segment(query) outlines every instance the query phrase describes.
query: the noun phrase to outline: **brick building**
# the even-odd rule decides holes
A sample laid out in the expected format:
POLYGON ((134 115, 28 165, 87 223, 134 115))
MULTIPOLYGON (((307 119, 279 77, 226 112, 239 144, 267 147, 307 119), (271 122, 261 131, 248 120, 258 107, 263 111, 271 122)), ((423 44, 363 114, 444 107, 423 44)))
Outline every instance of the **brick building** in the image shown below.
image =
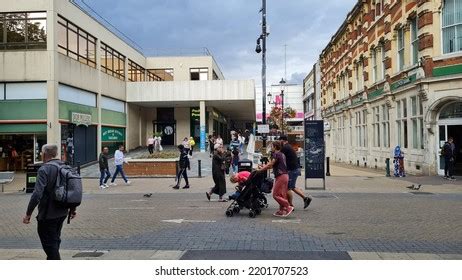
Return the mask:
POLYGON ((358 1, 342 25, 322 52, 320 58, 322 78, 322 92, 321 96, 322 114, 326 122, 326 137, 327 155, 336 161, 375 168, 384 168, 386 158, 391 158, 393 149, 398 145, 404 150, 406 171, 417 174, 443 174, 444 162, 440 156, 440 148, 449 136, 454 137, 458 156, 456 167, 456 175, 462 175, 462 0, 364 0, 358 1))

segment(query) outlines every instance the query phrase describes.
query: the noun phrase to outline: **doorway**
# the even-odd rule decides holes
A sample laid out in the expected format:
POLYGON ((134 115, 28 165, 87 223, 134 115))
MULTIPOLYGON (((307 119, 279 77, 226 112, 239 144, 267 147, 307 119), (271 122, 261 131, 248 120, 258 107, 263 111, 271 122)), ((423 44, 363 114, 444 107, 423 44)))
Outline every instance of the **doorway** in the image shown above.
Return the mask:
POLYGON ((454 167, 454 176, 462 176, 462 102, 456 102, 448 105, 443 108, 440 114, 438 123, 439 129, 437 146, 439 152, 438 169, 438 175, 444 175, 444 166, 445 168, 444 158, 441 154, 441 149, 450 136, 454 139, 455 151, 454 151, 456 159, 454 167))

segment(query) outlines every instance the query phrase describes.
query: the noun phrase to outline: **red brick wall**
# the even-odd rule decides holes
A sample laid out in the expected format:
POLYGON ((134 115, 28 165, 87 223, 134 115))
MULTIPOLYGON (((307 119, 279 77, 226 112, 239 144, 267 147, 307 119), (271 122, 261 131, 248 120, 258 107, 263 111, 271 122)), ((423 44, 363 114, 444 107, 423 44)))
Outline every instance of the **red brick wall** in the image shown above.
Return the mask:
POLYGON ((176 162, 131 162, 125 166, 124 164, 124 169, 125 173, 129 176, 152 176, 159 175, 164 176, 168 175, 175 176, 176 174, 176 162))

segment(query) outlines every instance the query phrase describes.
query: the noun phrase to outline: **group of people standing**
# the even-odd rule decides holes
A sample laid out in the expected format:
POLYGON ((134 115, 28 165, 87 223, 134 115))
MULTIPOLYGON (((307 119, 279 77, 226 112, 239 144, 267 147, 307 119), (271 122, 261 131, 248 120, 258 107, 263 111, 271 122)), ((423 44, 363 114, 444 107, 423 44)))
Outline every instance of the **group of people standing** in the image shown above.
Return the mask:
POLYGON ((162 138, 159 136, 155 136, 151 135, 147 140, 147 143, 148 151, 151 155, 152 153, 153 155, 154 151, 162 151, 163 149, 161 145, 162 138))

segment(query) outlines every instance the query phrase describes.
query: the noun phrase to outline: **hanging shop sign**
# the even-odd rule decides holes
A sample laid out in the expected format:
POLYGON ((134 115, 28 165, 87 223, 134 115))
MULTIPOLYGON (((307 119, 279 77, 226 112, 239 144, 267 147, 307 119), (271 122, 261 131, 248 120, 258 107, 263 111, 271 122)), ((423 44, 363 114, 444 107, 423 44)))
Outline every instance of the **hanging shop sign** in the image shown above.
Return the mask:
POLYGON ((125 140, 125 130, 126 129, 122 128, 102 127, 102 142, 124 142, 125 140))
POLYGON ((71 123, 72 123, 78 126, 81 125, 90 126, 92 123, 92 117, 90 114, 86 114, 73 112, 71 114, 71 123))

